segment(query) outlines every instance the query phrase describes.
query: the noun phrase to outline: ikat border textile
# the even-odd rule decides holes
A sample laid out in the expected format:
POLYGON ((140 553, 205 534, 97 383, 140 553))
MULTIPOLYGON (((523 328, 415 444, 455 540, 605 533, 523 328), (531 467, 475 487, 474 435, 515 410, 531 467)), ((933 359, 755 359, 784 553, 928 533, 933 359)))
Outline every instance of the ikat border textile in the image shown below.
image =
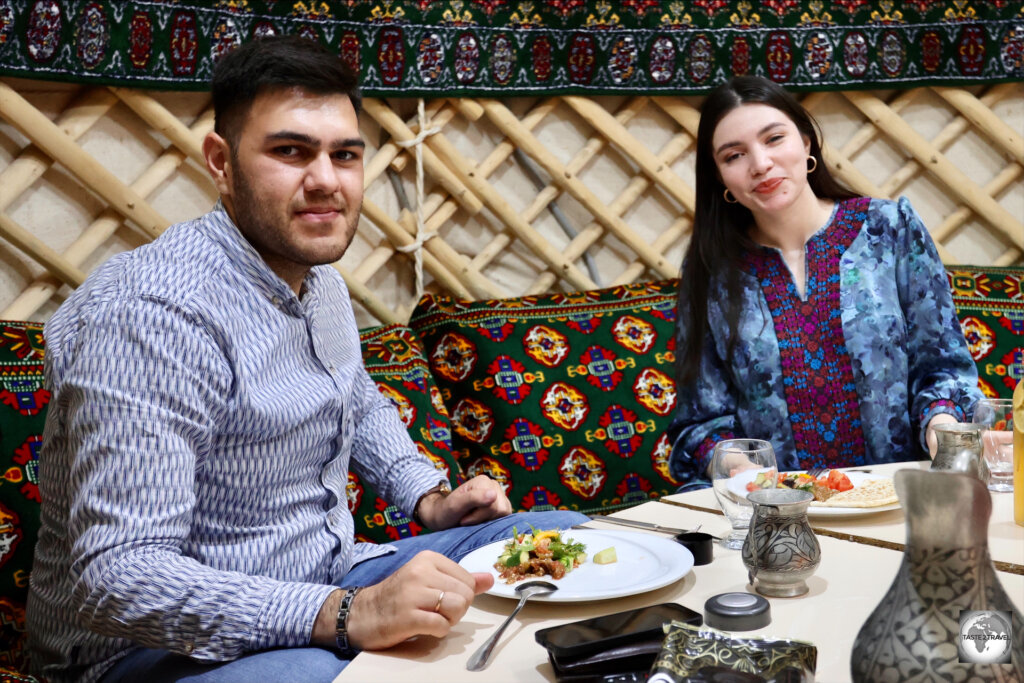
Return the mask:
POLYGON ((148 88, 206 90, 214 61, 233 46, 261 35, 301 33, 322 42, 361 71, 365 93, 371 96, 490 96, 615 93, 700 94, 734 74, 758 74, 799 89, 899 88, 933 84, 958 85, 1016 80, 1024 77, 1024 7, 1016 0, 739 0, 363 0, 218 0, 210 3, 185 0, 0 0, 0 74, 148 88))
POLYGON ((420 301, 409 322, 426 349, 430 367, 451 415, 453 449, 468 477, 484 473, 501 483, 516 510, 570 509, 585 512, 602 512, 633 505, 674 492, 678 486, 667 470, 671 445, 665 433, 676 408, 676 388, 673 380, 676 280, 635 284, 601 290, 475 302, 429 295, 420 301))
POLYGON ((38 452, 41 444, 46 410, 50 395, 43 385, 43 363, 45 352, 41 324, 0 321, 0 666, 24 671, 27 654, 25 648, 25 605, 35 543, 39 526, 38 452))
POLYGON ((971 354, 978 368, 980 387, 985 396, 1011 398, 1016 385, 1024 375, 1024 266, 1006 268, 958 265, 946 267, 958 316, 971 354))
MULTIPOLYGON (((430 372, 420 343, 408 327, 394 324, 360 331, 360 339, 364 363, 370 376, 377 384, 379 389, 394 405, 420 453, 430 460, 440 472, 447 477, 453 489, 466 480, 452 452, 450 420, 439 390, 430 372)), ((350 510, 354 516, 357 541, 385 543, 420 534, 425 531, 418 523, 401 512, 396 506, 385 500, 367 483, 350 470, 346 493, 350 510)))
POLYGON ((6 667, 0 666, 0 683, 39 683, 38 679, 35 678, 26 674, 22 674, 6 667))

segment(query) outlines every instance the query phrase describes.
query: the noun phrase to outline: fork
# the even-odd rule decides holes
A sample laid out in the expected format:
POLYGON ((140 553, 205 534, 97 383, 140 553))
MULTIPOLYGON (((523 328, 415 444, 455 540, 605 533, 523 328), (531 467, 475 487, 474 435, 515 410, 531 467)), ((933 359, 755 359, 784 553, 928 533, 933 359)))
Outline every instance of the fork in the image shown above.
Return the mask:
POLYGON ((816 480, 829 469, 825 467, 813 467, 807 470, 807 474, 812 477, 816 480))

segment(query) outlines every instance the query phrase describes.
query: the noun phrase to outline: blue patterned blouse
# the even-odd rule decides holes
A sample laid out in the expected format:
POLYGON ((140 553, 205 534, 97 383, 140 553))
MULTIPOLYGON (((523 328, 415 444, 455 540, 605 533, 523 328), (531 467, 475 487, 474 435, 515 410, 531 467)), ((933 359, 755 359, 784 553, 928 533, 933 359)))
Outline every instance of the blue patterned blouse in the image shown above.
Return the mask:
MULTIPOLYGON (((726 354, 727 327, 721 301, 713 296, 708 305, 709 334, 705 340, 698 379, 688 386, 679 386, 679 407, 669 432, 674 444, 670 467, 679 481, 698 483, 705 475, 716 442, 735 436, 770 440, 782 471, 816 466, 838 467, 913 460, 925 454, 924 429, 936 413, 948 413, 963 421, 979 395, 976 370, 957 320, 947 277, 928 232, 908 201, 855 198, 837 204, 829 221, 806 244, 806 295, 802 300, 778 249, 762 247, 747 255, 743 268, 738 338, 732 358, 726 354)), ((725 291, 724 277, 716 277, 710 291, 725 291)), ((679 342, 685 342, 686 330, 678 329, 679 342)))

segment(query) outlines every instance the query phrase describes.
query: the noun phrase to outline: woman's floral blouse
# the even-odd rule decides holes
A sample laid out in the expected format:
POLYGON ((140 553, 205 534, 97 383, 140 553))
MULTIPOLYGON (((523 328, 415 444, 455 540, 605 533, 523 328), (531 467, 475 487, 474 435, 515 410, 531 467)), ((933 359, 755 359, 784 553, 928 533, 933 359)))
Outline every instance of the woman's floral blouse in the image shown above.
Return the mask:
MULTIPOLYGON (((828 224, 816 233, 806 244, 806 294, 802 300, 777 249, 762 246, 747 255, 743 267, 738 340, 731 358, 726 354, 726 325, 721 302, 713 293, 708 305, 709 333, 704 345, 699 379, 679 389, 678 410, 669 433, 674 442, 671 465, 673 475, 685 483, 703 479, 716 442, 734 436, 767 439, 773 444, 780 470, 804 469, 812 466, 839 467, 920 459, 925 452, 924 430, 933 415, 946 412, 963 421, 980 395, 975 367, 956 317, 947 277, 927 230, 907 200, 856 198, 837 203, 828 224)), ((715 277, 711 291, 724 292, 724 277, 715 277)), ((687 330, 677 329, 677 348, 683 348, 687 330)))

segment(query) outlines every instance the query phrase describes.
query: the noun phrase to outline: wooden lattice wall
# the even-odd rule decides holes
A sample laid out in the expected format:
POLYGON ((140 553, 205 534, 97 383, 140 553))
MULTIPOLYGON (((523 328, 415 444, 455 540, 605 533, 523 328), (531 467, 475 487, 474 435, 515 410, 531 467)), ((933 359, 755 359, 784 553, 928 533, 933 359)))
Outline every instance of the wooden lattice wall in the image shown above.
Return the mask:
MULTIPOLYGON (((426 127, 438 130, 422 139, 423 231, 436 235, 422 243, 426 288, 474 299, 589 288, 676 275, 690 228, 694 198, 692 152, 698 121, 699 98, 651 97, 589 98, 570 96, 525 100, 451 99, 425 102, 426 127)), ((213 125, 207 95, 145 92, 118 88, 82 88, 8 79, 0 83, 0 266, 8 271, 0 287, 0 319, 42 319, 107 256, 155 237, 172 222, 200 214, 216 197, 202 169, 200 142, 213 125), (90 142, 90 131, 98 127, 106 132, 90 142), (110 150, 120 144, 129 150, 118 155, 110 150), (175 200, 179 192, 192 197, 192 202, 175 200)), ((887 197, 907 194, 925 219, 945 261, 1002 265, 1020 262, 1024 253, 1024 112, 1024 86, 1014 83, 972 89, 930 87, 906 91, 813 93, 801 97, 824 127, 827 159, 841 178, 861 193, 887 197)), ((415 138, 419 127, 415 101, 366 100, 362 124, 369 146, 366 168, 367 192, 358 242, 337 266, 360 305, 360 324, 405 320, 415 302, 416 172, 414 149, 400 144, 415 138)))

